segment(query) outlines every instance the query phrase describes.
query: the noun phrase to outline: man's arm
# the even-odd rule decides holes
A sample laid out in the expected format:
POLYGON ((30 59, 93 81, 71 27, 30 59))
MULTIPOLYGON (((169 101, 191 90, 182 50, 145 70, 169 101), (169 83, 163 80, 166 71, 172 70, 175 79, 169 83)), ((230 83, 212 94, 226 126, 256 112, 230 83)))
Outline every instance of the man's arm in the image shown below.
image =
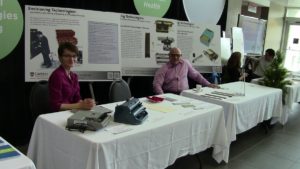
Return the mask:
POLYGON ((164 93, 162 89, 162 84, 163 86, 165 75, 167 70, 164 66, 159 69, 157 71, 154 78, 153 85, 153 89, 155 94, 162 94, 164 93))
POLYGON ((212 88, 219 88, 221 87, 217 85, 209 82, 194 68, 193 67, 188 61, 186 61, 188 65, 188 77, 189 77, 198 83, 204 86, 206 86, 212 88))
POLYGON ((188 77, 192 79, 198 83, 204 86, 209 86, 211 83, 206 80, 198 71, 194 68, 193 67, 190 63, 191 62, 185 61, 187 63, 188 69, 188 77))

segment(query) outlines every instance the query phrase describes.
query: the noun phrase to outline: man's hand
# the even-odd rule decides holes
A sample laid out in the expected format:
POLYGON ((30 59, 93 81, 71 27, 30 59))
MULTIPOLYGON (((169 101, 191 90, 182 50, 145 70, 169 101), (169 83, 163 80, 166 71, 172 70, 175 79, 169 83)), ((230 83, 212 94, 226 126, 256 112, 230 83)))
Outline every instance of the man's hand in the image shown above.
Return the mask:
POLYGON ((220 86, 218 85, 214 84, 210 83, 212 84, 207 85, 207 87, 214 88, 220 88, 220 86))

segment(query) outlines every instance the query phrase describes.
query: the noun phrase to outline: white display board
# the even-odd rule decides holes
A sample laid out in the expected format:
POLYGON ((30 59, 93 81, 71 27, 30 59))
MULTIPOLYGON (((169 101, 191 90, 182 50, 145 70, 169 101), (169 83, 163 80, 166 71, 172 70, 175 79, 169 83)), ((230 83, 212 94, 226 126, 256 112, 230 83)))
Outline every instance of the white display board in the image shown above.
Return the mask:
MULTIPOLYGON (((203 67, 221 66, 220 50, 220 27, 217 25, 203 24, 199 24, 182 21, 150 17, 125 14, 121 14, 121 32, 122 48, 121 52, 122 58, 122 75, 146 76, 148 75, 152 76, 156 70, 158 68, 163 64, 167 63, 169 59, 168 53, 170 48, 174 47, 178 47, 182 50, 183 58, 187 59, 198 69, 203 71, 203 67)), ((208 70, 204 72, 211 72, 212 68, 208 70)))
POLYGON ((169 19, 135 15, 66 8, 35 6, 25 6, 25 81, 32 81, 47 80, 54 69, 60 65, 57 52, 57 49, 60 42, 68 41, 73 43, 80 49, 80 55, 77 60, 77 64, 72 70, 78 74, 81 81, 106 81, 120 78, 121 74, 127 76, 153 76, 156 70, 169 60, 168 54, 171 47, 180 47, 183 52, 183 57, 187 59, 199 70, 207 69, 201 72, 212 72, 212 67, 221 67, 220 26, 212 24, 207 24, 193 23, 169 19), (52 64, 48 65, 45 60, 45 56, 49 56, 52 64), (40 33, 43 37, 41 41, 40 33))
POLYGON ((240 52, 242 54, 241 61, 241 65, 243 65, 244 61, 244 45, 243 32, 242 28, 237 27, 233 27, 232 30, 232 46, 233 44, 232 52, 240 52))
POLYGON ((221 38, 221 53, 222 65, 226 65, 228 60, 230 57, 232 52, 231 51, 231 39, 229 38, 221 38))
POLYGON ((191 62, 193 66, 197 67, 204 66, 221 66, 221 59, 220 54, 221 56, 220 41, 220 28, 218 25, 202 24, 193 23, 181 21, 178 21, 178 27, 177 25, 178 33, 178 47, 181 48, 183 56, 191 62))
POLYGON ((71 42, 77 46, 80 52, 80 56, 78 57, 76 66, 71 70, 75 71, 79 76, 79 80, 85 81, 110 80, 121 78, 120 35, 120 14, 84 10, 67 8, 36 6, 25 6, 25 81, 32 81, 47 80, 53 70, 57 68, 60 64, 57 51, 59 43, 67 41, 71 42), (44 57, 49 57, 51 64, 45 62, 44 57), (40 33, 43 37, 40 38, 40 33))
POLYGON ((137 76, 154 75, 155 70, 168 61, 168 55, 170 48, 177 46, 177 21, 169 19, 135 15, 127 14, 121 14, 120 21, 121 19, 121 44, 122 66, 122 71, 124 75, 137 76))
POLYGON ((263 53, 263 49, 265 37, 266 25, 266 20, 264 20, 252 17, 241 15, 239 17, 239 21, 238 26, 242 28, 243 30, 244 44, 245 54, 252 55, 250 54, 262 55, 263 53))

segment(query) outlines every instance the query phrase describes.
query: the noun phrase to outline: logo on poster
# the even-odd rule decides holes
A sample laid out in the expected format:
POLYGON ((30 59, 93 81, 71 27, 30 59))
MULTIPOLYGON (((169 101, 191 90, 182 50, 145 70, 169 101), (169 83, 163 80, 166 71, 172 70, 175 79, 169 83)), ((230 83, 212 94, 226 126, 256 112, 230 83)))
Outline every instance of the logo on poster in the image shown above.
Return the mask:
POLYGON ((15 47, 19 41, 22 33, 23 31, 23 16, 21 8, 17 0, 0 0, 0 39, 1 45, 0 56, 0 60, 8 55, 15 47), (6 40, 9 39, 9 41, 6 40))

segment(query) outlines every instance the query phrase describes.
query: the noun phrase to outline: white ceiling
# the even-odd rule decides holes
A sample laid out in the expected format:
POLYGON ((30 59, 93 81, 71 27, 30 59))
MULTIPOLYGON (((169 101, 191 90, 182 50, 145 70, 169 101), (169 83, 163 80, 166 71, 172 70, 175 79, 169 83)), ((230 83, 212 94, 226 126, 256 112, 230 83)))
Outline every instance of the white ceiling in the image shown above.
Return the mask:
POLYGON ((274 2, 275 3, 280 4, 287 7, 296 7, 300 8, 300 0, 243 0, 243 2, 252 2, 259 5, 264 6, 269 6, 270 4, 270 2, 274 2))
POLYGON ((280 4, 281 4, 287 7, 300 7, 300 0, 271 0, 269 1, 274 2, 280 4))

